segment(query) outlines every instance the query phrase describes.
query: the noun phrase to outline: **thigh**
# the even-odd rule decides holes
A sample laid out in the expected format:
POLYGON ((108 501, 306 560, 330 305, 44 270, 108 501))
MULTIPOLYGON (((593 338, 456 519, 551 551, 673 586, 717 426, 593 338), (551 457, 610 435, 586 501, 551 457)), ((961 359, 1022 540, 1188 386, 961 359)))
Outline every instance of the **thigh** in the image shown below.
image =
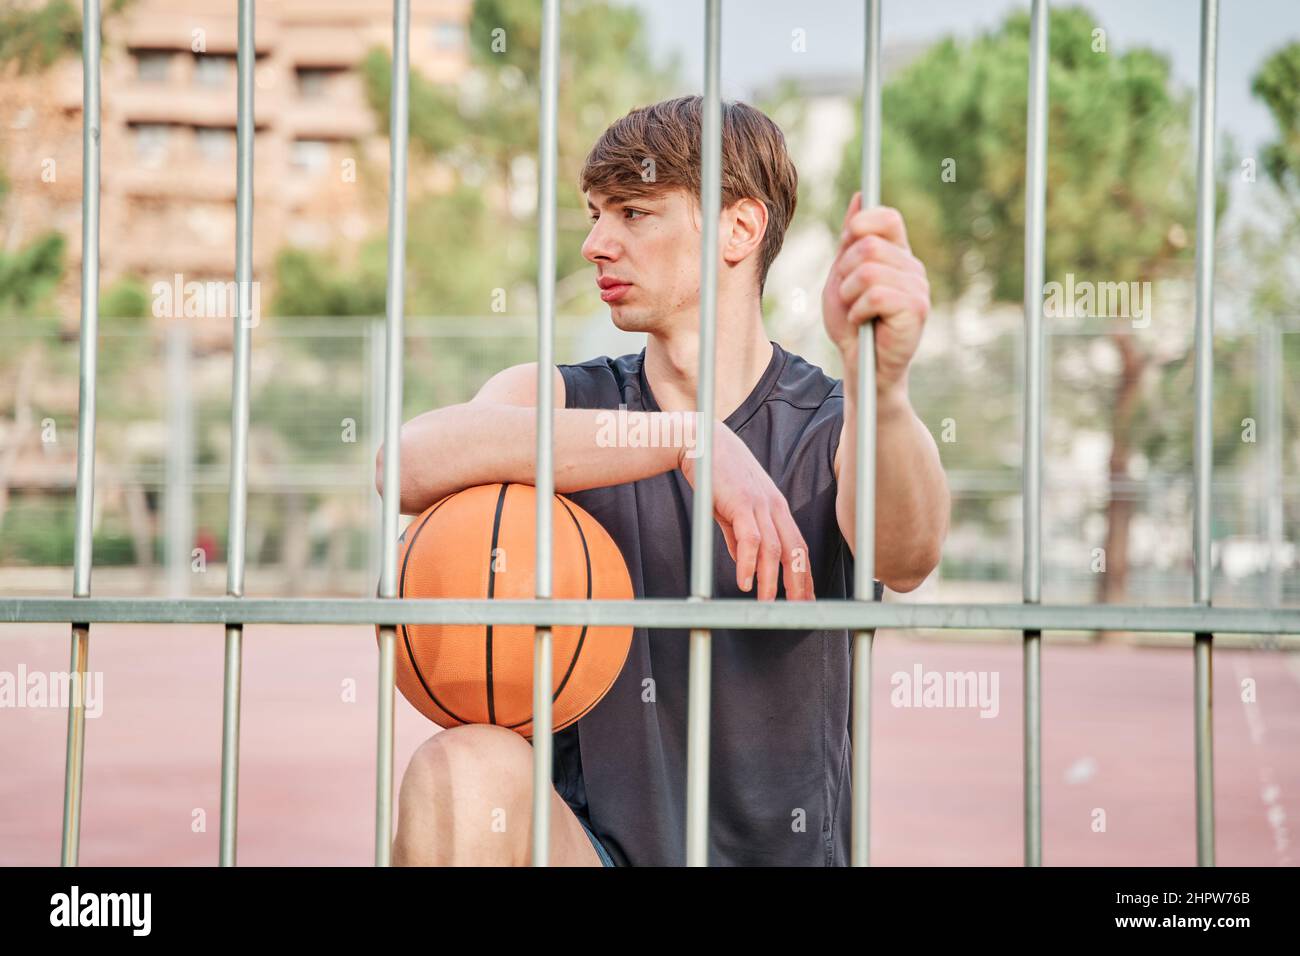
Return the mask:
MULTIPOLYGON (((550 861, 552 866, 586 866, 603 867, 602 862, 584 828, 563 798, 552 787, 551 792, 551 834, 550 861)), ((531 860, 531 846, 528 854, 531 860)))

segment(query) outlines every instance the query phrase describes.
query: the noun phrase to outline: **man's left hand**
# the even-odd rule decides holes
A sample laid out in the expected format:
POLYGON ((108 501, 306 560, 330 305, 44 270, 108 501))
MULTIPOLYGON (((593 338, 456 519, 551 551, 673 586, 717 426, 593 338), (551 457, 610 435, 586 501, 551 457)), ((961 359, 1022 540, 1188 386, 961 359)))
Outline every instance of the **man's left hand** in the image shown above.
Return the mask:
POLYGON ((827 333, 840 350, 847 370, 857 368, 858 326, 869 319, 878 319, 876 333, 876 393, 886 393, 904 386, 908 367, 917 349, 930 307, 929 285, 924 265, 911 252, 902 215, 895 209, 881 206, 862 210, 860 193, 855 193, 845 217, 840 246, 823 290, 822 303, 824 323, 827 333))

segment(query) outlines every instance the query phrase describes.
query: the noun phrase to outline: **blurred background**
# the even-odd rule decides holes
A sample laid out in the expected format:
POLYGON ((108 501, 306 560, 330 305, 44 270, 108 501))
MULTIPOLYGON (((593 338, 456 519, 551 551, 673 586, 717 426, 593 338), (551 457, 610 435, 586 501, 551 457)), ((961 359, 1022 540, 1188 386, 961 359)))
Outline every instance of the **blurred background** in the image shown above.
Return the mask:
MULTIPOLYGON (((1145 316, 1048 317, 1043 512, 1043 602, 1178 605, 1191 601, 1196 85, 1200 4, 1194 0, 1096 1, 1052 10, 1046 255, 1048 282, 1138 284, 1145 316)), ((105 0, 103 55, 101 292, 93 586, 96 596, 223 594, 230 437, 231 300, 235 245, 235 4, 229 0, 105 0)), ((257 9, 254 261, 260 322, 253 331, 247 595, 373 596, 381 551, 373 466, 382 417, 391 6, 379 0, 262 0, 257 9)), ((921 588, 886 600, 1020 601, 1024 199, 1028 4, 1003 0, 884 3, 883 200, 905 213, 913 249, 929 268, 935 306, 911 377, 913 405, 936 437, 953 494, 952 526, 940 567, 921 588)), ((1218 81, 1213 523, 1213 602, 1220 606, 1294 605, 1300 597, 1296 530, 1300 515, 1300 8, 1287 0, 1240 0, 1222 5, 1218 81)), ((539 4, 528 0, 417 0, 413 3, 404 416, 468 399, 495 370, 535 358, 539 4)), ((0 3, 0 595, 71 594, 77 434, 81 189, 81 9, 75 2, 0 3)), ((1047 862, 1191 862, 1191 664, 1186 635, 1081 634, 1048 634, 1061 656, 1046 655, 1047 862), (1107 780, 1137 806, 1108 843, 1068 814, 1088 812, 1107 780)), ((85 862, 214 862, 220 729, 220 628, 95 627, 90 667, 106 671, 107 708, 88 730, 85 862), (143 833, 156 808, 138 799, 144 784, 181 802, 188 840, 143 833), (213 825, 194 830, 190 812, 206 809, 213 825)), ((373 775, 373 644, 358 629, 251 628, 246 661, 244 853, 261 862, 366 862, 373 775)), ((861 3, 753 1, 724 8, 723 95, 761 107, 781 125, 800 175, 799 209, 769 279, 764 308, 770 336, 840 377, 816 305, 860 164, 861 3)), ((1003 669, 1001 719, 881 709, 876 858, 887 863, 1019 861, 1019 654, 1016 634, 881 632, 880 699, 887 699, 890 665, 1003 669)), ((614 329, 578 249, 589 226, 576 178, 587 151, 608 124, 635 106, 702 90, 703 10, 697 0, 564 0, 561 42, 556 360, 638 352, 645 340, 614 329)), ((1237 752, 1240 812, 1221 810, 1222 862, 1290 864, 1300 799, 1300 675, 1294 640, 1222 636, 1220 659, 1220 781, 1237 752), (1270 682, 1272 695, 1240 705, 1241 680, 1270 682)), ((56 860, 65 711, 23 707, 0 713, 0 809, 0 830, 0 864, 56 860)), ((66 626, 0 625, 0 667, 66 668, 66 626)), ((433 729, 399 701, 399 759, 433 729)))

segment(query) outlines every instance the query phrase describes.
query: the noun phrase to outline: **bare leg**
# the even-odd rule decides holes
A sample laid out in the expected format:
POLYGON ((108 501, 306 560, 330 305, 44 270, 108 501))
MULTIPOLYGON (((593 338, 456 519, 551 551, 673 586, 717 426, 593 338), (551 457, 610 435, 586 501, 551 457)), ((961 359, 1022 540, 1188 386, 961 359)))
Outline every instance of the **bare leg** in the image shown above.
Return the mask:
MULTIPOLYGON (((531 861, 532 746, 515 732, 494 725, 468 725, 441 731, 422 744, 414 754, 402 779, 392 863, 401 866, 523 866, 531 861)), ((550 864, 558 866, 601 866, 600 860, 578 820, 558 793, 551 787, 550 864)))

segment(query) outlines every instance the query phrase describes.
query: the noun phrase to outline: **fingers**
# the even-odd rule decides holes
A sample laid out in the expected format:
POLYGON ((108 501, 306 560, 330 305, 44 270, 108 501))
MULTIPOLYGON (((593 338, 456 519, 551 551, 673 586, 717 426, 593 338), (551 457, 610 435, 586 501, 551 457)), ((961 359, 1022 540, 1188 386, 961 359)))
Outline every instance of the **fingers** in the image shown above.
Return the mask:
POLYGON ((925 278, 926 272, 923 263, 908 251, 879 236, 872 236, 858 238, 845 248, 835 263, 835 274, 841 281, 861 265, 868 262, 877 262, 905 272, 913 273, 925 278))
POLYGON ((784 567, 785 590, 788 599, 810 599, 813 595, 807 548, 784 496, 744 444, 725 427, 718 431, 722 439, 719 445, 720 461, 714 516, 724 535, 728 551, 735 562, 737 588, 743 592, 754 592, 754 577, 758 578, 757 599, 775 600, 784 567), (729 448, 734 448, 736 458, 728 455, 729 448))
POLYGON ((771 513, 767 508, 759 508, 754 515, 763 537, 759 549, 758 574, 758 599, 765 601, 775 600, 778 578, 783 556, 783 547, 771 513))
MULTIPOLYGON (((776 599, 779 579, 783 571, 786 600, 811 600, 815 598, 807 546, 783 496, 773 487, 773 498, 759 504, 746 517, 760 537, 753 549, 748 553, 744 564, 737 563, 737 582, 742 591, 751 591, 753 574, 757 573, 758 585, 757 600, 767 601, 776 599)), ((742 555, 747 552, 742 545, 742 555)))
POLYGON ((737 561, 736 543, 734 535, 729 524, 725 521, 720 521, 719 524, 722 529, 727 548, 733 562, 737 561))
POLYGON ((761 538, 752 510, 743 509, 736 514, 732 529, 737 554, 736 559, 737 586, 743 591, 750 592, 758 557, 759 546, 761 538))
POLYGON ((815 598, 807 546, 783 497, 774 515, 776 527, 780 537, 786 596, 787 600, 811 600, 815 598))
POLYGON ((847 275, 840 285, 838 290, 842 303, 854 303, 864 292, 891 289, 904 293, 909 297, 928 297, 929 291, 928 283, 924 276, 877 262, 868 262, 860 265, 847 275))
POLYGON ((780 492, 774 489, 776 500, 737 513, 731 527, 724 521, 719 521, 736 565, 737 588, 747 593, 753 589, 755 575, 758 581, 757 600, 775 600, 778 582, 784 568, 785 591, 787 600, 815 600, 807 545, 780 492))
POLYGON ((877 286, 868 290, 858 297, 848 312, 846 319, 852 326, 874 318, 885 318, 907 312, 913 312, 924 317, 925 301, 902 290, 886 286, 877 286))
POLYGON ((876 206, 864 210, 860 210, 848 217, 845 229, 854 240, 868 235, 879 235, 910 253, 910 248, 902 215, 898 210, 887 206, 876 206))

